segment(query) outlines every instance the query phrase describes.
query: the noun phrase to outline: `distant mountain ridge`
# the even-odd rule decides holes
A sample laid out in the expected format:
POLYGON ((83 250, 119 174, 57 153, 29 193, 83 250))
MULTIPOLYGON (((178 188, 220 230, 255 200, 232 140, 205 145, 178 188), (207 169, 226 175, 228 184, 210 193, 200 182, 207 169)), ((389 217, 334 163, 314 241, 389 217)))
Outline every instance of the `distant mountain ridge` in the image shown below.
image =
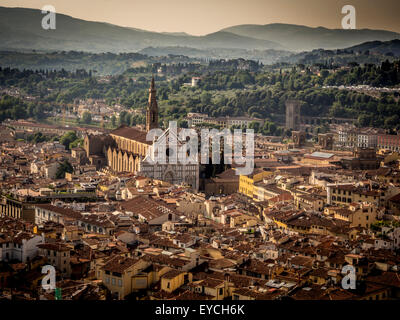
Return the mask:
POLYGON ((135 52, 151 47, 155 48, 170 47, 192 48, 196 50, 225 50, 229 49, 242 50, 250 50, 304 51, 320 48, 327 49, 345 48, 358 45, 368 41, 389 41, 400 38, 400 34, 390 31, 365 29, 361 30, 348 30, 320 28, 312 28, 304 26, 285 24, 253 25, 242 25, 234 26, 203 36, 195 36, 180 32, 153 32, 135 28, 121 27, 107 23, 87 21, 57 13, 56 30, 44 30, 41 26, 41 21, 44 16, 40 10, 33 9, 0 7, 0 50, 25 50, 64 51, 111 52, 115 53, 124 52, 135 52))
POLYGON ((382 41, 387 41, 395 39, 400 39, 400 34, 391 31, 363 29, 348 30, 338 29, 329 29, 322 27, 318 27, 314 28, 305 26, 276 23, 265 25, 241 25, 229 27, 222 30, 236 34, 250 37, 258 39, 266 39, 278 42, 288 50, 299 51, 307 51, 315 49, 330 49, 345 48, 369 41, 379 40, 382 41))
POLYGON ((56 30, 44 30, 41 26, 41 21, 44 16, 40 10, 20 8, 10 8, 0 7, 0 50, 34 49, 39 50, 68 50, 99 52, 130 52, 137 51, 150 46, 188 46, 201 49, 214 47, 227 48, 255 48, 260 49, 281 48, 279 44, 266 40, 262 40, 221 31, 204 36, 195 36, 173 33, 157 33, 134 28, 121 27, 106 23, 85 21, 61 14, 56 15, 56 30))

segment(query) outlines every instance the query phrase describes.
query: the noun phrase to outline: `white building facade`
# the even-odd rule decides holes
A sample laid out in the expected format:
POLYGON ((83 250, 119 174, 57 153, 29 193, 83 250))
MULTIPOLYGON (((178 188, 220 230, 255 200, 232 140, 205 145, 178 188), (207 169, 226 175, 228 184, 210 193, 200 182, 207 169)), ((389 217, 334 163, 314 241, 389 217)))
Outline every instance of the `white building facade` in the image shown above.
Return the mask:
MULTIPOLYGON (((165 141, 171 141, 171 136, 172 134, 168 128, 149 148, 148 154, 139 164, 139 174, 146 177, 167 182, 171 184, 186 185, 197 191, 199 188, 199 164, 197 160, 196 163, 189 163, 185 164, 180 162, 178 158, 177 161, 169 161, 172 159, 174 150, 168 147, 169 144, 165 141), (158 147, 165 143, 166 147, 165 153, 166 152, 165 163, 161 163, 157 154, 161 148, 158 147)), ((178 148, 183 146, 184 142, 181 141, 175 136, 178 148)))

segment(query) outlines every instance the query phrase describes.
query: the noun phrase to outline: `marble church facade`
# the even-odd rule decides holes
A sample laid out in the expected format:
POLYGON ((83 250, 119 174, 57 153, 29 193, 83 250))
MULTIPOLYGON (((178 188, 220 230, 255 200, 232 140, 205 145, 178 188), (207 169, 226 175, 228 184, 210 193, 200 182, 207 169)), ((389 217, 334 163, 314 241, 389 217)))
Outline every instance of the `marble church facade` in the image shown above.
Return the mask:
MULTIPOLYGON (((134 127, 122 126, 112 131, 108 134, 89 135, 85 137, 84 142, 87 157, 91 163, 95 165, 99 169, 107 165, 114 172, 130 172, 141 175, 175 184, 184 184, 189 185, 194 189, 198 190, 199 184, 199 164, 161 164, 155 163, 151 164, 143 160, 151 154, 150 150, 155 142, 146 140, 147 131, 158 128, 158 105, 157 105, 155 84, 153 77, 149 91, 149 95, 148 104, 146 112, 146 131, 134 127)), ((168 129, 161 135, 164 137, 168 135, 168 129)))

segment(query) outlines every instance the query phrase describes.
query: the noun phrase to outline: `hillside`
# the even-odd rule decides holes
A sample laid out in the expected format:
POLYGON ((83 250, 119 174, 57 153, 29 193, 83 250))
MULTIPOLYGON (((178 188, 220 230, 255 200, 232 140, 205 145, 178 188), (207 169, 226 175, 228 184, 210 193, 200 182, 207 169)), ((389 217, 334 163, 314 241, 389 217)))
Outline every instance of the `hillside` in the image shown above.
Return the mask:
POLYGON ((400 57, 400 40, 385 41, 373 41, 367 42, 354 46, 348 48, 333 50, 316 49, 309 52, 304 52, 292 54, 281 58, 279 62, 309 64, 329 64, 342 66, 354 62, 360 64, 379 64, 383 61, 388 60, 394 61, 397 57, 400 57))
POLYGON ((347 49, 352 50, 355 52, 362 52, 369 51, 370 54, 379 54, 391 56, 400 56, 400 40, 398 39, 394 39, 396 40, 381 42, 383 41, 372 41, 364 43, 349 48, 347 49))
POLYGON ((227 48, 248 48, 267 49, 280 47, 280 45, 271 41, 256 39, 227 32, 218 32, 204 36, 192 36, 184 34, 174 34, 151 32, 133 28, 127 28, 99 22, 92 22, 74 18, 61 14, 57 14, 56 30, 44 30, 41 26, 42 15, 40 10, 20 8, 10 8, 0 7, 0 50, 27 50, 32 49, 49 51, 54 50, 61 50, 66 51, 70 50, 98 52, 130 52, 137 51, 150 46, 189 46, 195 48, 210 48, 214 47, 227 48))
MULTIPOLYGON (((96 53, 109 52, 115 53, 128 52, 140 52, 147 55, 165 55, 169 54, 182 55, 198 58, 240 58, 258 60, 265 64, 270 64, 280 61, 296 62, 301 60, 305 62, 316 60, 320 58, 325 59, 330 56, 332 52, 322 52, 329 49, 348 48, 352 51, 363 53, 368 50, 372 53, 378 53, 376 57, 359 57, 360 62, 381 62, 381 55, 385 55, 391 52, 394 56, 399 54, 399 40, 393 40, 400 37, 397 33, 379 30, 345 30, 309 27, 285 24, 253 25, 241 25, 228 28, 203 36, 194 36, 181 32, 152 32, 135 28, 120 27, 106 23, 86 21, 61 14, 57 14, 57 30, 44 30, 41 26, 42 15, 40 10, 20 8, 8 8, 0 7, 0 51, 23 51, 32 52, 32 50, 49 52, 60 51, 80 51, 96 53), (304 53, 290 56, 291 52, 311 51, 318 50, 312 54, 304 53)), ((337 61, 342 63, 353 59, 351 55, 337 61)), ((12 61, 9 65, 15 65, 12 61)))
POLYGON ((329 29, 321 27, 313 28, 304 26, 285 24, 270 24, 266 25, 237 25, 222 30, 244 36, 278 42, 288 50, 301 51, 307 51, 320 48, 329 49, 344 48, 360 44, 364 42, 376 40, 385 41, 396 39, 400 39, 400 34, 393 32, 381 30, 359 29, 353 30, 333 29, 329 29))

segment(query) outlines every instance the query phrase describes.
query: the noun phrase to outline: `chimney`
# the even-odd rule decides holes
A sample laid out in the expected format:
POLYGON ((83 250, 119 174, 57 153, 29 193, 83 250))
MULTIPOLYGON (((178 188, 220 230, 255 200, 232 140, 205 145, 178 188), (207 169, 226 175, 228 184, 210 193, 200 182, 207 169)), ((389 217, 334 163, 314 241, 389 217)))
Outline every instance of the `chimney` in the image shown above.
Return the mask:
POLYGON ((230 280, 230 274, 229 273, 225 273, 224 278, 226 282, 229 282, 230 280))

